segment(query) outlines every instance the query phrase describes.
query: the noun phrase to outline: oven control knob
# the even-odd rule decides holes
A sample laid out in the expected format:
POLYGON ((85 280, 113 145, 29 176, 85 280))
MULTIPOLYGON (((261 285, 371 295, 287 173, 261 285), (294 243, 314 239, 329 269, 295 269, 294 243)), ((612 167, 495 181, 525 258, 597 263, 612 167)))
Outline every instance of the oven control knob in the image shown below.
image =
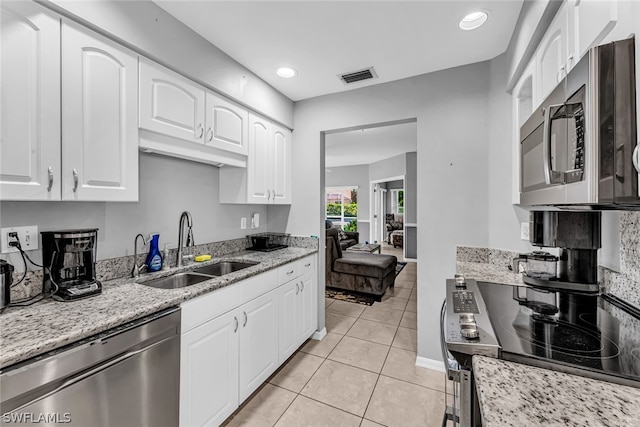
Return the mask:
POLYGON ((462 328, 461 330, 461 334, 464 338, 469 339, 475 339, 479 338, 479 332, 477 328, 478 327, 469 327, 467 328, 462 328))
POLYGON ((455 280, 455 284, 456 288, 466 288, 466 282, 463 274, 455 274, 454 278, 455 280))

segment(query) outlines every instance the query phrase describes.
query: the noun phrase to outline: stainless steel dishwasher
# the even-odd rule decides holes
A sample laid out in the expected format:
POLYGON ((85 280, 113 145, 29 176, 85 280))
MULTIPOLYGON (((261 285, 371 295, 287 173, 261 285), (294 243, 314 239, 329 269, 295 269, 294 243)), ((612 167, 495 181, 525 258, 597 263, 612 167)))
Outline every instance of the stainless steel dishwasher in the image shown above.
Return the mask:
POLYGON ((170 308, 7 368, 0 371, 0 424, 15 425, 90 426, 118 427, 135 426, 178 426, 179 419, 180 308, 170 308))

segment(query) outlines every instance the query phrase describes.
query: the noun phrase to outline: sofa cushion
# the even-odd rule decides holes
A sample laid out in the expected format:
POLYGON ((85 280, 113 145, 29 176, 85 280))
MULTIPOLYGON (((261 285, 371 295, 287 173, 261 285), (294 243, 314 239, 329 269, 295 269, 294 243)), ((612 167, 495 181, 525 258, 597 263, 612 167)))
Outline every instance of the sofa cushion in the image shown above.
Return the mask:
POLYGON ((355 239, 349 238, 348 239, 340 241, 340 246, 343 251, 349 247, 356 245, 359 242, 355 239))
POLYGON ((340 241, 345 240, 349 239, 349 238, 345 232, 345 231, 340 228, 337 228, 338 232, 338 237, 340 241))
POLYGON ((397 259, 395 256, 352 252, 345 251, 340 259, 335 260, 334 267, 334 271, 339 273, 352 274, 377 278, 382 279, 393 270, 395 270, 397 259))

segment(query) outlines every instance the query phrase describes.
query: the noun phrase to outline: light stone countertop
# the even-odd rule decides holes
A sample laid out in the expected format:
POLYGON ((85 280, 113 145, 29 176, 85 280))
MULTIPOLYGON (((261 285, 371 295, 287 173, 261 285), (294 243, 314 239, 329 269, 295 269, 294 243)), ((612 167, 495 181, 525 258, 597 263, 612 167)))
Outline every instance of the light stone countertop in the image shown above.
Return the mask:
POLYGON ((141 282, 191 269, 193 265, 143 275, 134 281, 129 278, 118 279, 104 282, 102 294, 85 299, 71 302, 57 302, 50 299, 27 307, 8 307, 0 316, 0 367, 5 367, 44 353, 172 306, 177 306, 185 301, 256 275, 295 260, 317 252, 317 249, 290 247, 272 252, 261 252, 245 251, 229 254, 204 263, 197 263, 198 267, 225 260, 241 260, 259 262, 257 265, 180 289, 159 289, 140 284, 141 282))
POLYGON ((468 279, 474 279, 478 281, 497 283, 520 286, 528 286, 523 282, 521 273, 516 274, 506 268, 501 267, 494 264, 474 262, 457 261, 456 266, 456 270, 458 274, 462 274, 468 279))
POLYGON ((483 427, 516 426, 520 427, 535 426, 640 426, 640 389, 588 378, 482 356, 473 356, 473 367, 483 420, 483 427))

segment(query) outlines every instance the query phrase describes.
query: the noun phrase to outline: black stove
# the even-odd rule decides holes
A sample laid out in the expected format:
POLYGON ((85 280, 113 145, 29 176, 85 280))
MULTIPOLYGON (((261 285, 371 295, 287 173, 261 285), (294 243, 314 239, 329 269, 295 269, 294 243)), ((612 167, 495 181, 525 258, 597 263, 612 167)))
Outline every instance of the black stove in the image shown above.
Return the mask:
POLYGON ((544 290, 528 287, 479 282, 477 284, 495 335, 501 348, 500 358, 556 370, 583 375, 629 385, 640 387, 640 310, 611 295, 605 294, 600 295, 544 290))

